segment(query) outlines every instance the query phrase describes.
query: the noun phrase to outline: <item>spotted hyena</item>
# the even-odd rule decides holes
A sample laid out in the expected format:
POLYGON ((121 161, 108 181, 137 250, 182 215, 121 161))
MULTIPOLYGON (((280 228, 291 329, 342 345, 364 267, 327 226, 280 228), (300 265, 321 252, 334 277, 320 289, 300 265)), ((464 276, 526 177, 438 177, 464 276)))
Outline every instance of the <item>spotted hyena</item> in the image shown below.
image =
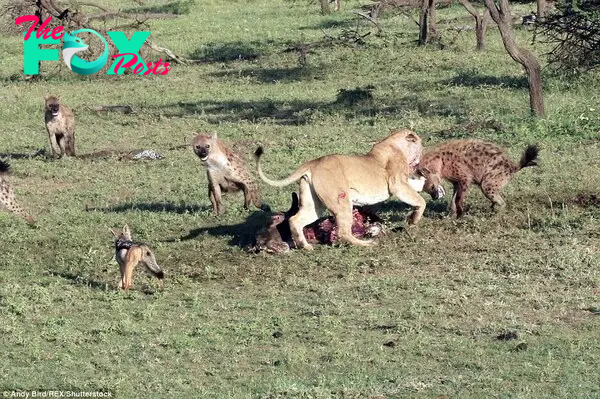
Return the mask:
POLYGON ((223 209, 221 196, 222 192, 234 192, 242 190, 244 194, 244 208, 248 209, 251 202, 258 208, 265 211, 269 211, 270 207, 261 201, 258 187, 248 170, 242 157, 228 148, 225 144, 218 139, 216 133, 211 135, 201 134, 196 135, 193 142, 193 150, 207 170, 209 197, 213 206, 213 212, 217 214, 221 213, 223 209))
POLYGON ((34 220, 16 200, 14 192, 8 181, 7 177, 10 171, 10 164, 0 160, 0 209, 4 209, 17 215, 23 218, 31 225, 35 224, 34 220))
POLYGON ((477 184, 485 195, 492 203, 492 207, 502 207, 506 204, 499 192, 517 171, 523 168, 537 165, 536 161, 539 150, 537 146, 527 146, 518 164, 511 161, 504 150, 496 144, 479 140, 454 140, 442 144, 426 152, 421 158, 417 171, 427 179, 423 189, 435 199, 442 197, 445 193, 441 183, 442 178, 452 182, 454 191, 450 206, 450 216, 461 217, 464 213, 464 204, 469 186, 473 183, 477 184))

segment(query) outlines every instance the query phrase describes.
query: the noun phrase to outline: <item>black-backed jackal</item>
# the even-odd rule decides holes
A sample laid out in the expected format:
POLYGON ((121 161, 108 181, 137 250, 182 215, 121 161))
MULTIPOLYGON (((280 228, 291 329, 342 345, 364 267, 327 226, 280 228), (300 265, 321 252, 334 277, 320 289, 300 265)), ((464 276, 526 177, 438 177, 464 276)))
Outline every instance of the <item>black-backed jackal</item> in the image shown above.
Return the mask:
POLYGON ((144 243, 133 241, 129 227, 125 225, 122 232, 116 229, 110 229, 115 238, 115 256, 120 268, 121 277, 120 288, 127 291, 132 285, 133 270, 138 263, 142 263, 152 275, 158 278, 161 290, 163 286, 164 273, 160 266, 156 262, 155 256, 151 249, 144 243))

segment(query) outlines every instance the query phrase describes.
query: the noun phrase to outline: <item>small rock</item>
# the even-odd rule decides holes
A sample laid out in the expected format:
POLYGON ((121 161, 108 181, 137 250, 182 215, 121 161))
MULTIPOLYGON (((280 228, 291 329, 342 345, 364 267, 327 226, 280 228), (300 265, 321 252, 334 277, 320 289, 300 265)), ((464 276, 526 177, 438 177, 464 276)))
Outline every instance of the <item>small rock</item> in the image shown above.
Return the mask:
POLYGON ((525 342, 522 342, 518 344, 515 349, 517 351, 523 351, 527 350, 528 346, 525 342))
POLYGON ((275 338, 279 338, 283 336, 283 333, 280 331, 276 331, 271 335, 275 338))
POLYGON ((395 342, 390 340, 390 341, 385 342, 383 345, 387 347, 391 347, 391 348, 396 346, 396 343, 395 342))

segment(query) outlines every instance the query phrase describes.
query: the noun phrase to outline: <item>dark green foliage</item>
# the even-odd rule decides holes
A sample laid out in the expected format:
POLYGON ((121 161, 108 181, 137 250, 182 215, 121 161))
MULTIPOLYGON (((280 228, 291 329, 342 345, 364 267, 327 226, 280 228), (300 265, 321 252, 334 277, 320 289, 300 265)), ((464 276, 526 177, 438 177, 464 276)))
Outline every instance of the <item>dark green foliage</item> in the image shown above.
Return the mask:
POLYGON ((600 63, 600 0, 563 0, 556 3, 556 11, 549 14, 545 20, 538 23, 537 32, 543 37, 543 41, 550 43, 555 47, 547 54, 551 66, 563 72, 570 73, 577 73, 598 67, 600 63))

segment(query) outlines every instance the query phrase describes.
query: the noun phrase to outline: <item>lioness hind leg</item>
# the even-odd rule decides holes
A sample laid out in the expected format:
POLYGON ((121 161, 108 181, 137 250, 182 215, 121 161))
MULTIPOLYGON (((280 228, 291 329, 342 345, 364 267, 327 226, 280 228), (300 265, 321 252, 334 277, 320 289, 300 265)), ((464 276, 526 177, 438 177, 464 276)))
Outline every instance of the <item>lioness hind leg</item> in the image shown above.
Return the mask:
POLYGON ((298 248, 313 250, 312 245, 307 242, 302 229, 307 225, 315 221, 319 218, 319 212, 323 206, 314 193, 310 185, 304 177, 300 181, 300 206, 298 212, 288 220, 292 236, 298 248))
POLYGON ((343 188, 329 185, 326 182, 336 180, 332 178, 328 180, 314 180, 315 190, 319 199, 324 205, 335 217, 338 233, 339 240, 353 245, 364 246, 370 246, 375 243, 371 240, 362 240, 356 237, 352 233, 353 216, 352 207, 352 202, 349 191, 343 188), (324 182, 323 185, 319 182, 324 182))
POLYGON ((335 214, 337 229, 338 227, 338 234, 339 240, 353 245, 364 246, 371 246, 375 243, 371 240, 363 240, 358 238, 353 235, 351 230, 353 221, 352 211, 350 207, 350 212, 343 211, 335 214))
POLYGON ((419 194, 407 184, 399 183, 392 193, 394 195, 403 202, 416 208, 411 212, 407 218, 408 225, 412 225, 418 223, 422 217, 426 206, 426 202, 423 197, 419 194))

